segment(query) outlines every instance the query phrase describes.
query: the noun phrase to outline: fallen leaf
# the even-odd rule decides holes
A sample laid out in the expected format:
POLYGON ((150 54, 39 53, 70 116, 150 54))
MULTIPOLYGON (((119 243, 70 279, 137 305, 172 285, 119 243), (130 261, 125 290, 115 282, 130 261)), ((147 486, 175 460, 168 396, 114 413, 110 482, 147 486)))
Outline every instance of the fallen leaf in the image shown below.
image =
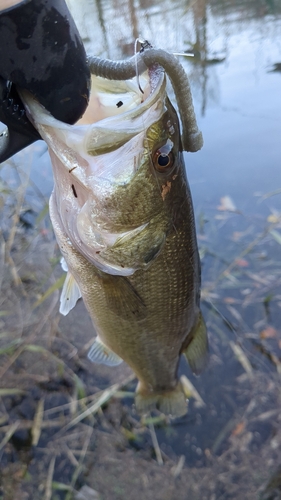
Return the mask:
POLYGON ((238 423, 234 429, 231 435, 233 436, 237 436, 241 434, 244 430, 245 428, 245 424, 242 420, 242 422, 238 423))
POLYGON ((232 236, 232 240, 236 242, 237 241, 238 241, 243 237, 245 233, 244 232, 240 232, 236 231, 237 232, 233 232, 232 236))
POLYGON ((49 234, 49 230, 44 228, 40 230, 40 234, 43 236, 47 236, 49 234))
POLYGON ((241 301, 232 297, 226 297, 223 299, 224 303, 229 304, 236 304, 241 302, 241 301))
POLYGON ((280 215, 272 214, 267 217, 267 221, 270 223, 275 223, 273 224, 280 222, 281 218, 281 216, 280 215))
POLYGON ((236 259, 235 261, 236 265, 238 265, 240 267, 247 267, 249 266, 249 262, 245 259, 239 258, 241 259, 236 259))
POLYGON ((274 327, 268 326, 268 327, 261 331, 260 334, 260 338, 262 339, 271 338, 275 338, 277 335, 277 331, 274 327))
POLYGON ((225 211, 236 212, 237 210, 237 209, 232 199, 228 196, 225 196, 220 199, 221 205, 217 206, 217 209, 221 211, 225 211))

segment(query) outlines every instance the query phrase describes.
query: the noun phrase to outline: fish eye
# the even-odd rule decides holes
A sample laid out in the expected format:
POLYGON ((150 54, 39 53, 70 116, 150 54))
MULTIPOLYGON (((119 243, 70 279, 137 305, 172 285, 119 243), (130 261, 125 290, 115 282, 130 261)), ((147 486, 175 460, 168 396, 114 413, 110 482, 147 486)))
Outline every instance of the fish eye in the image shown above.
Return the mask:
POLYGON ((171 152, 167 154, 168 153, 164 153, 157 151, 155 155, 155 168, 160 172, 165 172, 167 168, 169 168, 172 164, 173 166, 174 160, 173 153, 171 152))
POLYGON ((170 140, 165 145, 160 148, 154 153, 153 160, 154 165, 157 171, 161 172, 165 172, 173 166, 175 160, 173 152, 171 146, 173 145, 170 140))

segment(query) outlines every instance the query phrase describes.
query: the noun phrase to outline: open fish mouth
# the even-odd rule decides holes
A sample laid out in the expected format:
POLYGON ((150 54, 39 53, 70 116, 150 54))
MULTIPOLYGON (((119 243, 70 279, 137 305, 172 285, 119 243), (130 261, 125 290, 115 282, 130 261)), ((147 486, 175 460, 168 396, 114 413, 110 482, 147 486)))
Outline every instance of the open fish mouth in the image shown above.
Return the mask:
POLYGON ((120 241, 134 237, 145 230, 147 223, 138 225, 130 224, 121 226, 113 222, 112 215, 115 207, 110 206, 110 198, 118 186, 127 187, 147 155, 147 147, 145 143, 146 132, 152 124, 160 120, 166 110, 166 88, 165 73, 159 64, 148 70, 139 77, 124 81, 112 81, 93 75, 91 98, 88 110, 77 124, 69 125, 57 120, 27 93, 23 92, 22 97, 30 117, 41 136, 48 144, 53 168, 55 185, 52 197, 56 204, 61 223, 72 244, 93 264, 102 271, 115 275, 130 276, 138 267, 137 263, 126 266, 121 266, 103 257, 103 251, 120 241))
MULTIPOLYGON (((89 106, 82 118, 76 125, 68 125, 52 117, 31 95, 26 92, 21 93, 30 118, 52 150, 63 162, 67 161, 67 151, 61 151, 62 145, 71 148, 77 155, 77 161, 80 155, 91 164, 92 169, 98 168, 90 157, 111 152, 117 149, 130 139, 141 132, 163 113, 165 86, 165 78, 163 69, 159 67, 145 72, 137 79, 136 77, 128 81, 112 81, 96 76, 92 76, 92 88, 89 106), (55 129, 55 138, 52 137, 52 129, 55 129), (141 82, 143 93, 139 88, 141 82), (161 107, 161 96, 162 98, 162 110, 161 107)), ((73 167, 74 158, 70 157, 68 161, 72 161, 71 165, 66 165, 73 167)))

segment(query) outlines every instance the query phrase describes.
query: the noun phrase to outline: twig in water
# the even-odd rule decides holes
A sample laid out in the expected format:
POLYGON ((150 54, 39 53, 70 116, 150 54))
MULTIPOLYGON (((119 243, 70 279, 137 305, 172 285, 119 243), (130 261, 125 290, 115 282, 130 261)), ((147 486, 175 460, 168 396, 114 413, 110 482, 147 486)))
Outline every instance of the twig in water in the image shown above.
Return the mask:
POLYGON ((51 500, 52 494, 52 485, 54 470, 56 457, 55 456, 51 459, 49 467, 48 472, 46 483, 46 487, 45 491, 44 500, 51 500))
MULTIPOLYGON (((58 294, 55 293, 52 301, 50 305, 45 313, 43 317, 35 328, 27 338, 24 344, 19 347, 12 356, 8 359, 7 363, 3 366, 0 372, 0 380, 6 372, 15 361, 21 354, 23 352, 29 348, 30 344, 36 337, 40 332, 44 326, 47 321, 49 321, 52 312, 57 303, 58 299, 58 294)), ((41 346, 36 346, 39 350, 41 346)), ((42 348, 42 351, 47 351, 42 348)))
POLYGON ((44 398, 43 398, 39 400, 36 411, 34 419, 34 424, 31 430, 32 440, 32 444, 33 446, 37 446, 39 441, 42 429, 43 416, 44 412, 44 398))
POLYGON ((234 343, 233 341, 230 341, 230 345, 232 349, 238 360, 243 367, 247 374, 251 377, 253 376, 253 370, 251 365, 248 359, 239 345, 234 343))
MULTIPOLYGON (((6 445, 17 429, 20 423, 18 420, 17 422, 16 422, 10 426, 8 426, 9 428, 4 438, 3 439, 0 444, 0 450, 6 445)), ((5 427, 7 427, 6 425, 5 427)))
POLYGON ((184 392, 187 398, 193 397, 196 400, 198 408, 206 406, 205 402, 203 400, 200 395, 191 382, 185 375, 180 376, 180 381, 183 387, 184 392))
POLYGON ((72 450, 66 445, 64 446, 64 450, 66 454, 67 455, 69 460, 74 467, 78 467, 79 463, 75 457, 72 450))
MULTIPOLYGON (((53 420, 43 421, 41 425, 41 429, 46 429, 58 427, 61 427, 63 420, 61 419, 56 419, 58 420, 53 420)), ((22 430, 25 429, 32 429, 33 425, 34 425, 34 421, 27 421, 23 420, 17 422, 17 427, 22 430)), ((3 426, 0 427, 0 432, 7 432, 5 431, 11 432, 12 429, 14 424, 10 425, 3 426)))
POLYGON ((148 425, 150 432, 152 441, 154 448, 157 461, 158 465, 163 465, 163 461, 161 452, 156 435, 154 426, 152 422, 151 421, 148 425))
POLYGON ((118 384, 113 385, 104 391, 97 401, 85 411, 79 415, 65 426, 62 430, 64 431, 69 429, 87 417, 96 413, 116 392, 120 390, 120 388, 126 385, 133 380, 135 377, 134 373, 128 377, 122 382, 118 384))
POLYGON ((185 456, 183 455, 181 455, 177 464, 178 465, 173 466, 171 470, 172 475, 176 478, 177 477, 179 476, 184 466, 185 460, 185 456))
POLYGON ((220 447, 223 442, 230 433, 237 423, 237 418, 233 416, 222 429, 219 433, 212 446, 211 450, 213 454, 216 454, 220 447))
POLYGON ((83 462, 85 458, 90 442, 91 437, 93 432, 93 428, 89 427, 88 431, 88 435, 83 445, 82 452, 77 466, 73 474, 71 482, 71 491, 68 492, 65 500, 71 500, 72 496, 72 492, 78 478, 83 468, 83 462))

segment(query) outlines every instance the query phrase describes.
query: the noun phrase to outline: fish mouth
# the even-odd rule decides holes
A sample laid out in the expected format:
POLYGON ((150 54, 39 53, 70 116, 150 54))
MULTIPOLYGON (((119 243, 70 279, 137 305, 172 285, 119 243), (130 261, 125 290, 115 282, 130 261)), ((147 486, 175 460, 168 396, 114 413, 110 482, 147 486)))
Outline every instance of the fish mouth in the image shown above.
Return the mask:
POLYGON ((55 119, 28 93, 20 92, 30 118, 42 137, 48 143, 53 169, 55 184, 51 202, 57 206, 58 223, 76 249, 99 269, 110 274, 126 276, 131 275, 138 269, 138 265, 119 265, 104 258, 102 253, 122 238, 129 238, 145 230, 146 224, 142 224, 138 227, 122 228, 111 227, 111 221, 106 219, 104 207, 118 186, 127 186, 139 168, 144 156, 146 131, 154 123, 160 120, 166 109, 166 87, 165 74, 161 66, 155 65, 136 78, 126 81, 110 81, 100 77, 93 77, 91 99, 89 108, 80 121, 74 125, 66 124, 55 119))
MULTIPOLYGON (((120 139, 123 133, 123 140, 128 140, 129 135, 135 135, 142 130, 144 125, 140 126, 138 119, 159 100, 160 94, 164 98, 166 84, 165 79, 165 72, 161 66, 157 65, 148 69, 140 75, 129 80, 109 80, 92 74, 90 101, 84 114, 76 124, 70 125, 56 119, 26 91, 18 91, 25 105, 28 116, 44 140, 48 143, 48 135, 45 127, 51 127, 58 132, 72 135, 71 131, 78 128, 86 138, 86 148, 90 155, 96 156, 105 152, 110 152, 116 143, 117 138, 117 147, 119 147, 120 139), (114 135, 109 138, 103 137, 109 133, 116 131, 116 125, 118 129, 118 135, 114 135)), ((77 149, 78 141, 74 143, 66 138, 66 145, 70 144, 77 149)))
POLYGON ((65 168, 75 176, 81 185, 85 184, 85 176, 99 177, 111 181, 125 183, 136 170, 139 156, 136 159, 136 151, 142 152, 142 148, 139 143, 148 127, 161 118, 165 111, 166 82, 164 69, 159 64, 147 70, 139 76, 125 81, 108 80, 97 76, 92 77, 91 95, 88 108, 80 120, 75 125, 69 125, 56 119, 26 91, 19 92, 26 109, 28 117, 48 145, 51 152, 55 154, 65 168), (128 150, 119 150, 132 139, 136 140, 128 150), (118 151, 118 155, 107 156, 105 161, 104 156, 118 151), (123 165, 117 158, 121 155, 123 161, 123 165))

